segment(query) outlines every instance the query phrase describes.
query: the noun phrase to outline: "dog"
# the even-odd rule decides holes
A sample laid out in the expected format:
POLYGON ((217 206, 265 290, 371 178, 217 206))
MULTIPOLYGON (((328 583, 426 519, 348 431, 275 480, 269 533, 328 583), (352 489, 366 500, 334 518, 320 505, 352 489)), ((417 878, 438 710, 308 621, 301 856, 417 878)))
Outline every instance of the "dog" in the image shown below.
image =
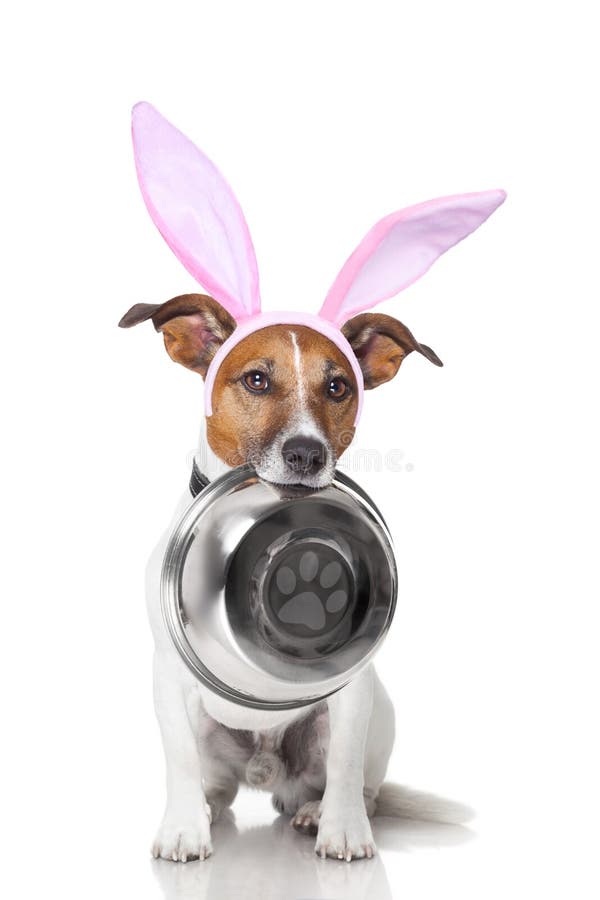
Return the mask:
MULTIPOLYGON (((275 810, 290 816, 297 830, 316 833, 316 852, 321 856, 349 860, 372 856, 376 850, 369 819, 378 811, 390 811, 390 794, 381 793, 395 734, 393 705, 372 665, 325 702, 301 710, 269 711, 251 710, 220 698, 197 682, 181 660, 165 629, 160 606, 159 581, 168 532, 151 557, 147 578, 148 611, 156 646, 154 665, 155 705, 167 759, 168 805, 152 849, 155 856, 175 860, 205 859, 211 852, 210 823, 234 800, 240 783, 270 790, 275 810)), ((354 430, 357 386, 352 369, 341 352, 322 334, 304 326, 273 325, 247 336, 232 350, 220 368, 213 392, 213 414, 206 420, 197 457, 198 465, 211 480, 232 467, 251 462, 261 478, 275 483, 320 488, 328 484, 354 430)), ((171 358, 204 378, 216 351, 237 327, 234 318, 216 301, 207 295, 193 294, 173 298, 162 305, 138 304, 119 323, 126 328, 151 318, 171 358)), ((418 342, 405 325, 385 314, 365 313, 352 318, 342 329, 359 361, 367 390, 393 379, 405 358, 414 351, 439 367, 442 363, 432 349, 418 342)), ((186 493, 176 515, 191 498, 186 493)))
MULTIPOLYGON (((173 252, 210 294, 185 294, 159 304, 137 303, 120 319, 122 328, 150 320, 163 337, 169 357, 205 379, 205 418, 196 462, 210 480, 234 467, 251 462, 260 478, 272 483, 318 490, 331 483, 337 463, 353 438, 365 388, 370 391, 394 378, 406 357, 414 352, 436 366, 443 365, 435 352, 392 316, 363 310, 398 293, 426 272, 435 259, 482 224, 505 199, 503 190, 440 198, 388 215, 371 229, 340 271, 318 315, 261 314, 256 261, 247 225, 235 196, 212 162, 148 103, 133 107, 133 139, 138 178, 149 213, 173 252)), ((293 710, 265 710, 238 705, 213 693, 193 676, 177 653, 162 618, 159 584, 168 531, 152 555, 147 572, 148 611, 155 642, 154 669, 155 705, 166 756, 167 806, 152 848, 154 856, 181 862, 208 857, 212 851, 210 825, 235 798, 240 783, 270 791, 275 810, 289 816, 295 829, 316 835, 315 851, 320 857, 348 860, 372 857, 376 851, 370 820, 375 814, 410 815, 415 812, 415 795, 384 782, 395 734, 393 704, 371 664, 324 701, 293 710)), ((420 796, 418 814, 460 822, 463 812, 458 807, 435 811, 430 798, 420 796)), ((176 512, 177 519, 191 500, 186 491, 176 512)))

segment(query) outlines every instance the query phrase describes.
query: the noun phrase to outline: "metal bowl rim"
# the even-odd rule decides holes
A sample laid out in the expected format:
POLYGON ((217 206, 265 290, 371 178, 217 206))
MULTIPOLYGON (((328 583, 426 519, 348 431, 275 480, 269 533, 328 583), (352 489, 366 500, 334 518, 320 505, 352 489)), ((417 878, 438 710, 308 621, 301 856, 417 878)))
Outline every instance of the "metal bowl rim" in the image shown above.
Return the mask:
MULTIPOLYGON (((214 480, 187 506, 171 532, 163 558, 160 583, 160 599, 163 618, 168 632, 181 658, 195 677, 208 688, 222 698, 246 707, 264 710, 283 710, 299 708, 320 702, 343 688, 354 677, 355 671, 341 684, 330 690, 299 699, 283 700, 269 700, 239 691, 223 682, 203 664, 188 638, 179 613, 179 600, 175 576, 181 572, 190 545, 194 538, 192 525, 214 502, 248 480, 258 482, 275 491, 285 491, 286 487, 261 480, 252 466, 240 466, 214 480)), ((392 552, 391 557, 394 563, 393 544, 388 528, 380 512, 365 492, 350 477, 336 469, 332 481, 323 488, 307 491, 306 496, 316 494, 330 487, 334 487, 351 496, 376 522, 382 530, 392 552)), ((395 588, 384 628, 356 670, 362 669, 372 657, 385 637, 394 614, 397 600, 397 575, 394 564, 394 579, 395 588)), ((283 495, 282 500, 295 499, 294 495, 287 497, 283 495)))

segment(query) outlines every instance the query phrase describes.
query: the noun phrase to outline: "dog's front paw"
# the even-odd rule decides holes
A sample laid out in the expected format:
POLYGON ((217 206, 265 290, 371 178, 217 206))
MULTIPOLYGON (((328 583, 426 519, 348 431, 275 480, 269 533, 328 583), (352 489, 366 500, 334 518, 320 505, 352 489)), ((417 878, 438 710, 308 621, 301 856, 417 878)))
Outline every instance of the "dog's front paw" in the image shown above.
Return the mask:
POLYGON ((309 801, 299 808, 291 820, 291 825, 297 830, 303 833, 317 835, 320 816, 320 801, 309 801))
POLYGON ((192 821, 184 821, 166 815, 159 829, 152 846, 152 853, 155 858, 160 858, 177 862, 185 862, 196 859, 205 860, 212 852, 210 829, 210 822, 207 813, 203 811, 192 821))
POLYGON ((331 811, 324 807, 320 815, 315 851, 323 859, 328 857, 343 860, 349 862, 353 859, 372 858, 376 852, 376 848, 370 824, 364 808, 331 811))

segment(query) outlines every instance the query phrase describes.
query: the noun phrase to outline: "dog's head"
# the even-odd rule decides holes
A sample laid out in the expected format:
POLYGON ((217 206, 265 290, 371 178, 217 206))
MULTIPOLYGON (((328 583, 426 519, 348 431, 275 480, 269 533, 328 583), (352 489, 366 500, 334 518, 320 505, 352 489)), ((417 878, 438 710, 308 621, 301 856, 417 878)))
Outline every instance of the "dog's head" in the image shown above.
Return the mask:
MULTIPOLYGON (((359 389, 349 360, 333 342, 316 330, 302 325, 271 325, 249 334, 231 349, 219 367, 212 393, 212 414, 207 419, 207 438, 212 449, 229 467, 251 462, 261 477, 280 484, 303 484, 318 488, 331 481, 336 463, 353 438, 359 389)), ((217 301, 205 295, 192 294, 175 297, 163 304, 138 304, 129 310, 119 324, 126 328, 150 319, 164 337, 165 346, 172 359, 204 377, 216 352, 234 330, 237 322, 217 301)), ((442 363, 432 349, 418 342, 402 322, 384 314, 362 313, 348 320, 341 328, 360 364, 366 389, 373 389, 394 377, 405 357, 414 350, 439 367, 442 363)))

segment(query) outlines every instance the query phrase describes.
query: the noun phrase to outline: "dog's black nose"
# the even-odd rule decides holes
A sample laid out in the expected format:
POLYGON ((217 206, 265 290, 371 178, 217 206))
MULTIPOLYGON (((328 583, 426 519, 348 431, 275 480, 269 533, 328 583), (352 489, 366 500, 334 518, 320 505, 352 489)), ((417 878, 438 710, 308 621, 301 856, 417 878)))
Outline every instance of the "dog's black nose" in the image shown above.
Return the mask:
POLYGON ((305 436, 297 436, 287 440, 282 447, 282 453, 285 464, 292 472, 312 475, 317 473, 324 467, 327 457, 327 452, 324 444, 313 438, 305 436))

